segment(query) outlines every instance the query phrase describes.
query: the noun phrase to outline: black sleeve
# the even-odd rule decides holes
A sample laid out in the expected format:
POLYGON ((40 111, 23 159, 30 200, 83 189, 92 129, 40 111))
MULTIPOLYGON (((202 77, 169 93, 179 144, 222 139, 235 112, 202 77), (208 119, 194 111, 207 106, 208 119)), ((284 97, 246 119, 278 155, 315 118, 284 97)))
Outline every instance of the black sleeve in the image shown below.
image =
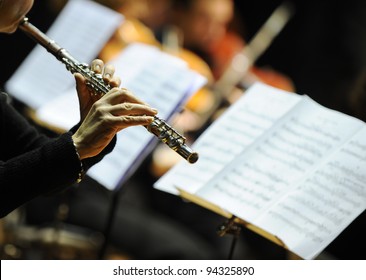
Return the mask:
MULTIPOLYGON (((72 140, 72 132, 65 133, 54 139, 51 139, 42 135, 33 127, 17 112, 10 106, 6 103, 4 95, 0 93, 0 217, 2 217, 21 205, 37 196, 51 192, 65 186, 72 185, 78 178, 81 169, 81 165, 72 140)), ((110 152, 113 148, 115 143, 115 138, 110 145, 99 155, 94 158, 88 159, 84 164, 86 169, 101 160, 106 153, 110 152)))

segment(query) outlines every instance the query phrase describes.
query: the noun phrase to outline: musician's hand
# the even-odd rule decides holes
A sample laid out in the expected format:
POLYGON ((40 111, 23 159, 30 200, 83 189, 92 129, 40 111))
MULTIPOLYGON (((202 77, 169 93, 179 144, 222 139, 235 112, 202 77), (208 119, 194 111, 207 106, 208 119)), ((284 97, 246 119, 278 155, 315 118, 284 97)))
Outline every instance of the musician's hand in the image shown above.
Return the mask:
POLYGON ((95 156, 101 152, 109 143, 118 131, 119 131, 130 126, 143 125, 147 125, 153 121, 153 116, 157 114, 157 111, 141 101, 125 89, 113 88, 110 92, 105 95, 95 102, 79 128, 72 137, 78 151, 81 159, 95 156))
POLYGON ((90 92, 85 83, 85 78, 80 74, 75 74, 80 107, 81 125, 72 137, 81 159, 96 156, 107 146, 118 131, 130 126, 143 125, 147 125, 153 121, 153 116, 157 114, 157 111, 141 101, 131 93, 124 89, 119 88, 121 82, 119 78, 113 77, 114 71, 114 67, 111 65, 104 66, 103 60, 93 60, 91 68, 94 72, 102 74, 105 81, 111 85, 112 89, 102 97, 97 96, 90 92))
MULTIPOLYGON (((90 91, 86 84, 86 80, 81 74, 77 73, 73 76, 75 76, 76 84, 76 88, 78 93, 79 101, 80 112, 81 122, 85 118, 94 102, 98 100, 102 96, 97 95, 90 91)), ((111 88, 115 87, 119 87, 121 83, 120 77, 113 77, 115 70, 114 66, 109 64, 105 66, 103 61, 99 59, 96 59, 92 61, 90 69, 97 74, 102 74, 104 81, 109 84, 111 88)))

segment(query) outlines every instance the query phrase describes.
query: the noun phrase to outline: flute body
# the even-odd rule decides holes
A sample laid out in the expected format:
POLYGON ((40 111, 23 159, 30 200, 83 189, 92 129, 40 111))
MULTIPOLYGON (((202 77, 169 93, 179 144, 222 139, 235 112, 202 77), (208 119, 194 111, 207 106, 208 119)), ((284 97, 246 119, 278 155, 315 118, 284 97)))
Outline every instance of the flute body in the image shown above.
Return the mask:
MULTIPOLYGON (((65 65, 67 70, 72 73, 79 73, 85 77, 87 86, 96 94, 103 95, 110 91, 111 87, 103 81, 102 75, 94 73, 87 64, 81 63, 69 54, 68 51, 61 47, 53 40, 29 22, 25 17, 19 26, 21 30, 38 43, 65 65)), ((160 140, 190 163, 195 163, 198 159, 198 154, 185 144, 185 137, 183 136, 163 120, 156 116, 154 116, 154 121, 145 127, 148 131, 156 136, 160 140)))

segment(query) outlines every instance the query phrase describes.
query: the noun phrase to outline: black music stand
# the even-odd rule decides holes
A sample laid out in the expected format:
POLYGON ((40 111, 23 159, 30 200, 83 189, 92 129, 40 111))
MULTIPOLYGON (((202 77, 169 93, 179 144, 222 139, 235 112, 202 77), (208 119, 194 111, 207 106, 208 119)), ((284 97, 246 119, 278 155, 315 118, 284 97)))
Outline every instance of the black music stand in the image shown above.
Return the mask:
POLYGON ((103 234, 104 234, 104 238, 99 254, 98 258, 101 260, 105 257, 107 250, 109 242, 109 239, 111 232, 114 220, 116 214, 116 210, 118 205, 118 201, 120 193, 121 188, 117 188, 112 191, 111 198, 111 203, 109 208, 107 221, 103 234))

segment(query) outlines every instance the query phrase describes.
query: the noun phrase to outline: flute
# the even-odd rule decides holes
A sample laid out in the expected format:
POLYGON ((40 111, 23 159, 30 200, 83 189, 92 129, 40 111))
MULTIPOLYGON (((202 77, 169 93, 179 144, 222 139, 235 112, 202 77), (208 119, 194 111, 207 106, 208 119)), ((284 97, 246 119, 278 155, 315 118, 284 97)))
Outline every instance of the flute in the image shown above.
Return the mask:
MULTIPOLYGON (((21 30, 38 43, 65 65, 67 70, 72 73, 79 73, 85 77, 87 86, 96 94, 104 95, 109 92, 111 88, 110 85, 105 83, 102 77, 102 75, 94 73, 87 64, 79 62, 64 49, 28 21, 28 18, 24 18, 19 27, 21 30)), ((162 119, 154 115, 154 120, 149 125, 145 126, 146 129, 160 140, 190 163, 195 163, 198 159, 198 153, 193 151, 185 143, 186 138, 179 133, 162 119)))

